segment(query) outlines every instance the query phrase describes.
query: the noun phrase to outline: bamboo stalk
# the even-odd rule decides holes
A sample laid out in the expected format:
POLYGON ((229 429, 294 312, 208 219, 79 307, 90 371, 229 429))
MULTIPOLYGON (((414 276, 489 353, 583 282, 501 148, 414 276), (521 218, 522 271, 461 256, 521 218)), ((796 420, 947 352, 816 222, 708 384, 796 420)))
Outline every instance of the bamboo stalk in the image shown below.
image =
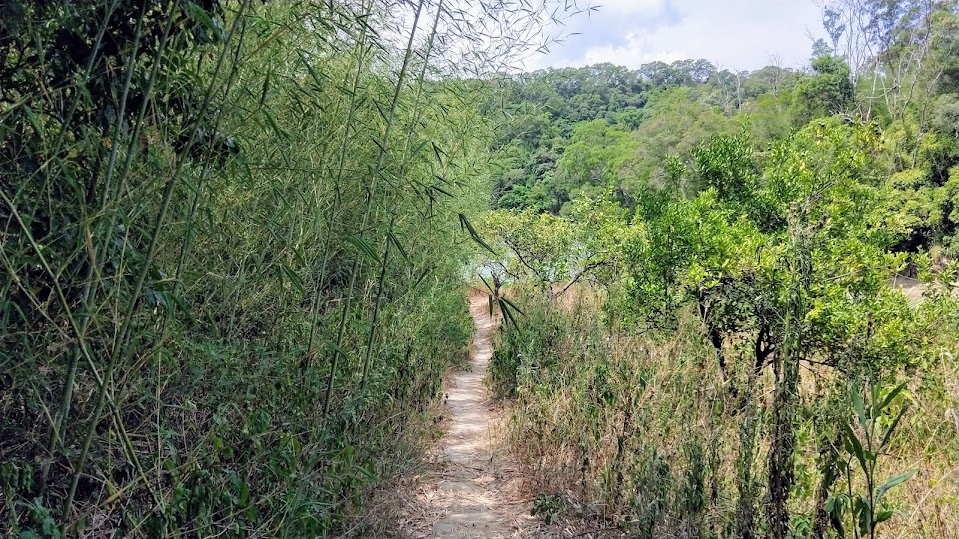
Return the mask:
MULTIPOLYGON (((396 111, 400 95, 405 83, 407 72, 413 52, 413 44, 420 15, 425 0, 420 0, 417 5, 403 62, 396 82, 376 163, 372 176, 368 194, 366 208, 359 228, 359 232, 366 231, 375 197, 378 180, 383 170, 386 154, 386 150, 396 115, 396 111)), ((362 254, 358 254, 354 261, 347 293, 339 325, 339 329, 331 361, 330 370, 324 403, 324 416, 328 416, 331 408, 333 390, 335 382, 337 367, 346 326, 347 317, 351 307, 357 276, 361 269, 363 258, 362 254)))
MULTIPOLYGON (((397 177, 397 183, 402 187, 408 164, 410 147, 415 128, 419 119, 419 108, 427 69, 430 64, 430 58, 441 15, 443 11, 443 4, 442 0, 438 4, 430 33, 423 56, 423 62, 418 76, 416 93, 413 99, 413 105, 410 124, 406 135, 402 152, 402 159, 397 177)), ((365 354, 364 365, 360 386, 360 391, 365 390, 372 365, 372 355, 378 322, 387 268, 397 212, 393 211, 385 237, 379 277, 377 284, 377 290, 373 305, 373 316, 365 354)), ((393 202, 390 206, 396 207, 397 197, 393 197, 393 202)))
MULTIPOLYGON (((68 492, 64 500, 61 512, 64 525, 69 519, 70 510, 82 472, 89 454, 90 447, 107 397, 107 386, 113 378, 114 373, 119 362, 125 356, 129 346, 134 316, 147 275, 156 255, 160 233, 165 225, 166 217, 175 187, 187 159, 185 156, 177 161, 175 170, 166 183, 144 264, 138 276, 119 331, 119 340, 115 342, 102 382, 99 386, 90 425, 81 447, 80 454, 68 492)), ((209 106, 214 86, 225 57, 225 52, 230 42, 231 32, 228 36, 219 56, 215 70, 200 109, 201 113, 209 106)), ((185 148, 191 148, 196 139, 197 130, 193 128, 185 148)), ((239 15, 234 23, 234 29, 248 3, 244 2, 241 6, 239 15)))

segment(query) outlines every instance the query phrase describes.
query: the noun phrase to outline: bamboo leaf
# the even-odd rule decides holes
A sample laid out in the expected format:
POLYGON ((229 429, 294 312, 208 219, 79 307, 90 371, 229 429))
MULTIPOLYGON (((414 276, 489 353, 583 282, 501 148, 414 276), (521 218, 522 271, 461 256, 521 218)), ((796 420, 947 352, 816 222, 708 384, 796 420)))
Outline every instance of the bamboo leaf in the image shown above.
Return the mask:
POLYGON ((438 192, 451 198, 454 198, 454 195, 447 191, 435 185, 430 187, 430 189, 438 192))
POLYGON ((484 276, 480 274, 479 276, 481 280, 487 288, 491 294, 495 293, 494 292, 493 287, 492 287, 484 276))
POLYGON ((43 131, 40 125, 39 119, 33 110, 27 105, 23 105, 23 109, 28 122, 33 129, 39 136, 43 137, 44 135, 43 131))
POLYGON ((503 303, 502 298, 499 298, 499 304, 500 310, 503 315, 504 323, 508 326, 518 327, 518 325, 512 313, 511 313, 507 303, 503 303))
POLYGON ((424 269, 420 275, 413 284, 414 289, 418 287, 432 271, 435 267, 429 266, 424 269))
POLYGON ((301 49, 297 51, 304 66, 307 70, 308 73, 318 88, 322 88, 324 82, 317 72, 316 72, 311 63, 308 59, 305 52, 301 49))
POLYGON ((324 347, 330 352, 336 353, 341 356, 346 356, 346 353, 339 345, 332 341, 328 341, 324 343, 324 347))
POLYGON ((270 69, 265 76, 258 104, 259 107, 263 107, 268 93, 270 88, 271 79, 273 75, 273 69, 270 69))
POLYGON ((511 308, 517 312, 524 316, 526 316, 527 315, 512 302, 506 298, 504 297, 497 298, 506 304, 511 308))
POLYGON ((410 157, 415 157, 421 153, 428 143, 428 141, 427 140, 423 140, 416 146, 412 152, 411 151, 410 157))
POLYGON ((201 23, 206 28, 214 33, 218 38, 222 38, 223 28, 210 17, 206 10, 201 7, 194 2, 188 2, 186 5, 186 9, 190 17, 191 18, 201 23))
POLYGON ((467 230, 473 240, 493 255, 498 256, 495 250, 491 247, 482 239, 464 214, 459 213, 458 216, 461 227, 461 230, 467 230))
POLYGON ((399 241, 397 237, 391 232, 387 232, 388 238, 397 249, 405 261, 410 262, 410 258, 405 249, 399 241))
POLYGON ((268 109, 263 109, 263 113, 272 129, 278 137, 286 140, 290 140, 290 135, 285 131, 281 128, 273 116, 268 109))
POLYGON ((351 235, 346 241, 355 247, 363 254, 369 258, 369 259, 378 264, 380 263, 380 259, 372 245, 368 241, 356 235, 351 235))
POLYGON ((306 290, 303 282, 301 278, 297 275, 295 271, 286 264, 281 263, 279 266, 281 270, 286 276, 290 281, 293 286, 300 294, 304 294, 306 290))

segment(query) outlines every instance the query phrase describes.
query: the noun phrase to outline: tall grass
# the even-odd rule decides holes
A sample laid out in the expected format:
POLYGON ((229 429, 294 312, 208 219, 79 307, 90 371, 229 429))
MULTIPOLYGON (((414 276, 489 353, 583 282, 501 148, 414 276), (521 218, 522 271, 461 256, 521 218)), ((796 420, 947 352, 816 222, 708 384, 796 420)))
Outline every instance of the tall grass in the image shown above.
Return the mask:
MULTIPOLYGON (((773 452, 775 381, 770 369, 755 377, 747 350, 727 349, 727 360, 745 352, 747 361, 730 361, 729 378, 723 375, 692 307, 679 315, 679 329, 667 336, 640 335, 608 325, 606 293, 580 286, 562 303, 549 303, 538 293, 513 287, 509 292, 528 316, 503 331, 491 364, 492 385, 503 397, 511 397, 510 431, 514 448, 523 456, 540 494, 565 499, 569 510, 614 525, 638 537, 762 537, 771 533, 767 512, 770 501, 767 484, 773 452)), ((931 364, 910 375, 908 389, 910 403, 878 463, 882 478, 918 469, 920 475, 889 492, 884 506, 898 513, 879 530, 882 537, 946 537, 954 531, 957 502, 954 475, 959 462, 959 437, 948 410, 956 408, 952 371, 956 368, 954 358, 929 353, 931 364)), ((798 387, 792 463, 793 482, 789 492, 789 534, 795 537, 839 537, 827 519, 822 529, 816 518, 826 499, 821 487, 826 480, 826 494, 866 488, 863 474, 843 473, 841 486, 829 483, 827 448, 834 448, 841 423, 855 416, 845 380, 826 370, 803 364, 803 382, 798 387)), ((891 418, 880 418, 886 428, 891 418)))

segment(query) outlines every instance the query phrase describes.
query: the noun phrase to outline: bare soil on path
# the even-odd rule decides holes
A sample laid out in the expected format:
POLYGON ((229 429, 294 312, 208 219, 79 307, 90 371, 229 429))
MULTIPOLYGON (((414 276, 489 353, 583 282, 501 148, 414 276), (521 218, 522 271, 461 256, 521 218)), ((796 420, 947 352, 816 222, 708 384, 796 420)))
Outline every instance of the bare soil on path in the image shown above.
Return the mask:
POLYGON ((499 323, 499 319, 490 316, 486 296, 470 297, 470 311, 474 321, 474 336, 467 369, 457 372, 448 382, 444 400, 444 434, 431 453, 427 472, 418 478, 413 495, 400 523, 408 537, 419 539, 447 538, 452 539, 480 538, 497 539, 528 537, 525 532, 535 527, 537 520, 529 516, 530 500, 522 494, 523 481, 520 470, 496 435, 500 431, 498 410, 492 401, 485 384, 487 369, 493 353, 493 337, 499 323))
POLYGON ((470 296, 470 310, 474 323, 474 335, 467 368, 454 374, 447 382, 442 415, 443 434, 430 453, 424 472, 403 482, 406 492, 396 492, 402 506, 399 510, 398 535, 406 539, 506 539, 596 538, 602 535, 581 531, 581 526, 558 525, 546 526, 541 519, 530 516, 533 495, 521 468, 511 456, 505 438, 505 419, 486 388, 487 370, 493 354, 493 337, 499 325, 499 317, 490 317, 487 295, 470 296))

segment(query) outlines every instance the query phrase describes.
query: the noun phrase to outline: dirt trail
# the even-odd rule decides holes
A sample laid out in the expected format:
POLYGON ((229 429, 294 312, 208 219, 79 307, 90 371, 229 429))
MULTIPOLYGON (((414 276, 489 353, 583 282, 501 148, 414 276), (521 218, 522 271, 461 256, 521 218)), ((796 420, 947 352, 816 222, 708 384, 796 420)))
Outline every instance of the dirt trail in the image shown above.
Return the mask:
POLYGON ((475 329, 469 368, 455 374, 448 385, 446 396, 446 426, 444 434, 434 450, 428 472, 420 478, 414 499, 401 526, 407 535, 417 539, 438 538, 456 539, 477 538, 497 539, 525 537, 536 527, 536 520, 529 516, 530 500, 522 494, 522 478, 518 468, 497 438, 499 416, 485 385, 487 368, 493 352, 492 339, 499 321, 490 317, 486 296, 470 298, 470 307, 475 329))

